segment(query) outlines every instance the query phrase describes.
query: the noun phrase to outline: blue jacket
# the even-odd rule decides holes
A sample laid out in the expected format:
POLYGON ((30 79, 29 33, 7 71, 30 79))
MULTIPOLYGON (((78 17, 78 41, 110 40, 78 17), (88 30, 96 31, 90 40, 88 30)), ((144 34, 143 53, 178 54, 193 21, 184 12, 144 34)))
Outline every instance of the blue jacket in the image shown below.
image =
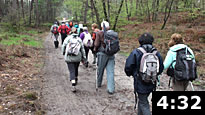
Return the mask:
MULTIPOLYGON (((134 84, 135 92, 143 94, 146 94, 152 92, 156 86, 155 84, 146 84, 142 81, 140 75, 139 77, 140 62, 143 54, 140 50, 136 49, 134 49, 126 60, 125 68, 124 70, 127 76, 133 76, 134 78, 134 84)), ((156 54, 159 59, 159 63, 160 67, 159 66, 159 71, 158 75, 162 73, 163 71, 164 66, 163 65, 163 60, 159 52, 156 53, 158 54, 156 54)), ((150 49, 147 49, 145 50, 149 52, 150 49)))

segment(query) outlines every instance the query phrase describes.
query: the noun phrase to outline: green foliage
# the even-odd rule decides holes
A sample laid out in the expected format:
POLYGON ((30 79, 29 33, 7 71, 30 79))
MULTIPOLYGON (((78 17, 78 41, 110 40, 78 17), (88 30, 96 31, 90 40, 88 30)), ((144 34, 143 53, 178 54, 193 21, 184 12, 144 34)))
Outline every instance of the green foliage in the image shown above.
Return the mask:
POLYGON ((26 99, 31 100, 35 100, 39 97, 37 97, 37 93, 35 92, 27 92, 22 96, 26 99))
POLYGON ((42 40, 37 39, 35 38, 38 33, 36 30, 28 30, 27 33, 18 33, 20 34, 16 33, 6 32, 0 34, 0 38, 2 39, 0 42, 0 44, 5 45, 18 45, 23 44, 28 46, 41 48, 43 47, 42 40))

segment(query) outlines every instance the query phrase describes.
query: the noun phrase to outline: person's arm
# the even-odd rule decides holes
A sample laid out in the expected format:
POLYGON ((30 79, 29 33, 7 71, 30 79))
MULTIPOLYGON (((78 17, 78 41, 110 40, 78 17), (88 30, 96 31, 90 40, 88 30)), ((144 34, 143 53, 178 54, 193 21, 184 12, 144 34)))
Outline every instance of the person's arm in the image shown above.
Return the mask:
POLYGON ((68 35, 69 35, 71 30, 67 25, 66 28, 67 32, 66 30, 67 34, 68 35))
POLYGON ((53 29, 53 24, 50 29, 51 33, 53 29))
POLYGON ((58 32, 61 33, 61 24, 58 28, 58 32))
POLYGON ((164 68, 163 61, 162 57, 158 51, 157 54, 156 54, 159 60, 159 71, 158 75, 162 73, 164 68))
POLYGON ((85 36, 83 32, 80 34, 81 41, 82 39, 82 42, 85 36))
POLYGON ((97 52, 97 51, 100 46, 100 39, 101 35, 100 37, 100 32, 96 34, 96 38, 94 44, 94 51, 97 52))
POLYGON ((133 76, 134 72, 135 70, 136 72, 136 66, 138 62, 136 60, 136 53, 135 52, 137 51, 133 51, 126 60, 125 66, 124 70, 127 76, 133 76))
POLYGON ((174 60, 173 58, 173 54, 171 50, 169 50, 164 61, 163 66, 164 64, 164 69, 166 69, 171 65, 174 60))
POLYGON ((82 40, 80 41, 81 45, 81 50, 80 48, 82 55, 82 60, 83 62, 86 61, 86 56, 84 46, 82 40))
POLYGON ((63 43, 62 46, 62 54, 65 55, 65 53, 66 47, 69 41, 69 37, 66 37, 66 38, 63 43))

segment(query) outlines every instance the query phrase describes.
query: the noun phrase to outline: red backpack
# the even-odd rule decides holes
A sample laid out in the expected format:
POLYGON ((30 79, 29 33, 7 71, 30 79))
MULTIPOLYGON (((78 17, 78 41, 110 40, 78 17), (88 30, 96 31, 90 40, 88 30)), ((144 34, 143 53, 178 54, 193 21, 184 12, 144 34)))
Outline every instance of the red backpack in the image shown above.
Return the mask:
POLYGON ((61 32, 62 34, 66 34, 67 30, 66 25, 61 25, 61 32))
POLYGON ((58 27, 56 26, 54 26, 52 30, 53 35, 54 34, 58 34, 58 27))
POLYGON ((92 39, 95 40, 96 38, 97 32, 93 32, 92 35, 92 39))
POLYGON ((71 20, 69 23, 70 28, 71 27, 73 26, 73 22, 71 20))

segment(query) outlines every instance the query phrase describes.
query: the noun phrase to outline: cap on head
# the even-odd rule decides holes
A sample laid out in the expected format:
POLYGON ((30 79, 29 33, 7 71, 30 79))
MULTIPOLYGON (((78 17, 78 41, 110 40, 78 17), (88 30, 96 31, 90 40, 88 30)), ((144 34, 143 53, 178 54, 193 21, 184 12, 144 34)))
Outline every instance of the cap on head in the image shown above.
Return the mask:
POLYGON ((145 33, 141 35, 138 40, 141 46, 142 45, 146 44, 150 44, 153 45, 151 44, 155 41, 154 40, 153 36, 149 33, 145 33))
POLYGON ((106 26, 104 27, 109 28, 109 22, 106 21, 102 21, 101 26, 102 28, 104 23, 105 25, 106 26))
POLYGON ((79 24, 79 28, 83 28, 83 24, 79 24))
POLYGON ((88 29, 87 27, 83 27, 84 32, 85 30, 89 30, 88 29))

